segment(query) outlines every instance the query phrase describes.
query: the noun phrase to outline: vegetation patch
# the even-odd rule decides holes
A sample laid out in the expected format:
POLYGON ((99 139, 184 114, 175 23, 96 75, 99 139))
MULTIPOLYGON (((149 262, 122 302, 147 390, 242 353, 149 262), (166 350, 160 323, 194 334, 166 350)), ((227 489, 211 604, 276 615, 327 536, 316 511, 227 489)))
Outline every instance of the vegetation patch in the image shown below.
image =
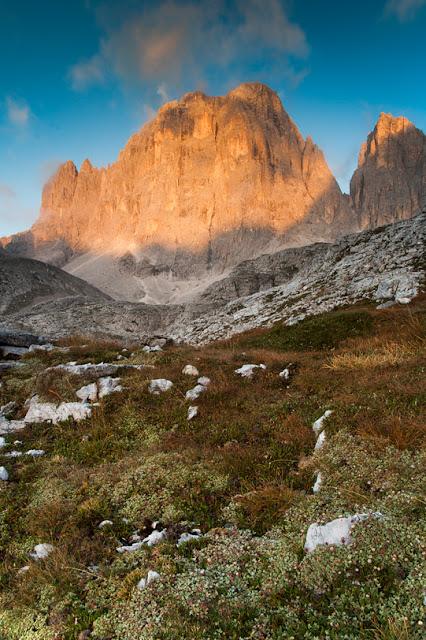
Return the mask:
POLYGON ((138 344, 124 353, 120 344, 77 339, 64 343, 72 351, 29 354, 21 367, 3 374, 0 405, 16 400, 15 420, 26 414, 22 403, 35 392, 51 403, 74 398, 75 390, 91 380, 57 371, 50 378, 42 375, 47 367, 73 360, 79 363, 116 361, 154 366, 119 373, 124 391, 103 398, 86 421, 30 425, 14 436, 8 436, 0 454, 10 479, 0 485, 0 638, 6 640, 107 640, 241 640, 319 640, 420 640, 424 635, 425 533, 424 471, 426 458, 424 300, 420 298, 414 305, 381 310, 361 306, 320 316, 294 326, 263 329, 200 348, 173 346, 154 354, 146 354, 138 344), (308 554, 304 548, 308 527, 358 513, 375 514, 352 527, 350 546, 323 546, 308 554), (212 382, 196 401, 198 415, 189 421, 186 394, 198 381, 181 371, 189 363, 212 382), (157 545, 141 544, 128 553, 116 551, 150 536, 154 525, 167 533, 157 545), (323 447, 315 451, 316 436, 311 425, 327 410, 333 411, 324 423, 326 437, 323 447), (148 391, 151 378, 173 380, 173 388, 157 396, 148 391), (42 561, 31 558, 35 544, 53 544, 53 551, 42 561), (266 364, 246 380, 234 372, 244 364, 266 364), (40 458, 24 455, 30 449, 45 450, 40 458), (318 494, 311 491, 320 471, 322 482, 318 494), (146 585, 149 571, 160 576, 146 585), (3 455, 20 450, 19 457, 3 455), (289 367, 289 377, 278 374, 289 367))
POLYGON ((374 331, 374 323, 372 315, 367 311, 352 311, 348 310, 335 312, 330 314, 323 314, 306 319, 290 327, 280 322, 267 332, 255 331, 245 338, 237 339, 238 343, 244 348, 264 348, 279 351, 299 351, 334 349, 341 343, 349 338, 368 336, 374 331))

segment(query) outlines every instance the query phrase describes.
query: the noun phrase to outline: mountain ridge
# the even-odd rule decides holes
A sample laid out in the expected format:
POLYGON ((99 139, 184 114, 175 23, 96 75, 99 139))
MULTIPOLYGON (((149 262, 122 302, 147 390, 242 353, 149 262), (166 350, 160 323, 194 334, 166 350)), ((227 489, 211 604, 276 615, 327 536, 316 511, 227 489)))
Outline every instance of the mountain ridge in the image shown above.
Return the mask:
POLYGON ((3 240, 3 245, 9 253, 36 258, 62 267, 118 299, 149 302, 167 303, 186 299, 185 286, 219 279, 238 263, 288 247, 335 241, 346 234, 406 219, 421 210, 426 189, 426 136, 405 118, 382 114, 360 151, 358 166, 352 179, 350 196, 343 194, 322 153, 310 136, 304 139, 275 92, 262 83, 244 83, 224 96, 211 97, 199 91, 187 94, 162 106, 155 117, 132 136, 113 164, 96 169, 87 158, 78 170, 72 160, 62 164, 43 190, 40 217, 29 231, 3 240))

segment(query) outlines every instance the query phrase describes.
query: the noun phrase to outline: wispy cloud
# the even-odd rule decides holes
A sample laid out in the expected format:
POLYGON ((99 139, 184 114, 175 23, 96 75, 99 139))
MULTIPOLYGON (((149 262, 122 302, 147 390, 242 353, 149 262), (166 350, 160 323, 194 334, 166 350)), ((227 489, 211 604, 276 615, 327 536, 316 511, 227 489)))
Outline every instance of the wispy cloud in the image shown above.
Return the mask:
POLYGON ((17 127, 21 128, 25 128, 28 124, 31 116, 31 112, 29 106, 23 102, 18 102, 10 97, 6 97, 6 106, 7 116, 9 123, 17 127))
POLYGON ((82 91, 91 86, 95 85, 99 85, 103 83, 105 79, 104 59, 100 55, 96 55, 89 59, 78 63, 72 66, 69 71, 69 76, 72 88, 76 91, 82 91))
POLYGON ((401 22, 406 22, 414 18, 419 10, 426 5, 426 0, 387 0, 385 7, 385 15, 394 16, 401 22))
POLYGON ((115 12, 112 18, 104 4, 97 14, 104 31, 97 54, 91 59, 74 65, 70 71, 71 85, 76 90, 82 90, 104 81, 108 72, 126 86, 138 85, 149 86, 164 100, 168 100, 170 92, 190 87, 197 88, 206 84, 210 75, 222 73, 226 82, 227 74, 248 68, 265 69, 265 73, 272 73, 273 69, 281 71, 284 81, 296 84, 302 81, 307 72, 305 61, 309 54, 309 47, 304 31, 290 18, 282 0, 185 0, 162 0, 135 10, 122 10, 118 17, 115 12))
POLYGON ((157 95, 159 95, 163 102, 167 102, 169 100, 169 96, 167 91, 167 87, 165 83, 160 83, 160 84, 157 89, 157 95))
POLYGON ((9 200, 17 196, 15 192, 9 185, 4 183, 0 183, 0 198, 5 199, 9 199, 9 200))

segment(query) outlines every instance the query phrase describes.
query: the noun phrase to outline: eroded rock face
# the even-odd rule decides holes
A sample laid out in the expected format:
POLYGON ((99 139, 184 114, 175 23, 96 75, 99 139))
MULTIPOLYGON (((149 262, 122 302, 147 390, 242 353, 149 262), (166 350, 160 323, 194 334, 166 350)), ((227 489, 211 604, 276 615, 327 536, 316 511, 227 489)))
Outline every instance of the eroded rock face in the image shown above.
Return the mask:
POLYGON ((404 117, 396 117, 382 113, 374 129, 369 135, 366 142, 362 145, 357 168, 351 181, 351 196, 361 229, 372 228, 410 218, 421 210, 426 201, 426 136, 404 117))
POLYGON ((309 137, 306 142, 284 109, 276 93, 262 84, 251 83, 240 86, 223 97, 209 97, 200 92, 191 93, 162 107, 156 117, 131 138, 114 165, 96 170, 87 159, 78 171, 72 162, 65 162, 44 189, 40 217, 31 230, 35 255, 48 245, 58 251, 57 241, 64 243, 75 252, 111 252, 122 257, 132 251, 138 253, 144 273, 171 268, 174 275, 185 277, 193 275, 196 268, 202 270, 217 266, 222 270, 262 251, 274 237, 296 244, 305 244, 316 239, 331 240, 353 228, 354 220, 348 203, 327 165, 322 153, 309 137))

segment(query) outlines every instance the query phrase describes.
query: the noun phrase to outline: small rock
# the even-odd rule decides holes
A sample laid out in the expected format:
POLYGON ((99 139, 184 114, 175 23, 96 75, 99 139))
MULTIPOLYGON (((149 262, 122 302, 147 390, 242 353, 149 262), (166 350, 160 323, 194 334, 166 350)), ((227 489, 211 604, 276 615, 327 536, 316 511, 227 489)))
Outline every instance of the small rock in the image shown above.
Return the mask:
POLYGON ((25 454, 33 457, 40 457, 44 455, 45 455, 45 451, 40 449, 31 449, 27 451, 26 450, 25 454))
POLYGON ((323 428, 324 424, 323 424, 326 419, 333 413, 333 410, 326 410, 325 413, 312 424, 312 428, 317 436, 323 428))
POLYGON ((13 450, 4 454, 4 457, 11 458, 15 458, 20 457, 23 455, 22 452, 15 450, 13 450))
POLYGON ((250 378, 253 376, 254 372, 256 369, 260 369, 264 370, 266 369, 266 365, 262 364, 259 365, 255 364, 245 364, 240 367, 240 368, 235 370, 235 374, 236 373, 242 376, 240 377, 250 378))
POLYGON ((150 381, 149 390, 150 394, 158 395, 169 390, 173 387, 173 383, 169 380, 165 379, 155 379, 150 381))
POLYGON ((9 477, 9 473, 8 472, 4 466, 0 466, 0 480, 3 481, 8 481, 9 477))
POLYGON ((29 565, 26 565, 22 567, 17 571, 17 575, 21 575, 29 571, 30 567, 29 565))
POLYGON ((321 472, 317 472, 317 475, 316 480, 313 486, 312 490, 314 494, 318 493, 321 487, 323 480, 323 478, 321 472))
POLYGON ((145 589, 148 585, 157 580, 161 578, 160 574, 155 571, 149 570, 147 576, 147 578, 143 578, 137 583, 137 587, 140 591, 141 590, 145 589))
POLYGON ((47 558, 54 550, 54 545, 47 543, 35 544, 34 551, 29 554, 33 559, 38 560, 47 558))
POLYGON ((198 413, 198 407, 194 405, 192 405, 188 407, 188 409, 187 420, 189 421, 196 417, 198 413))
POLYGON ((99 523, 98 528, 101 529, 107 526, 113 526, 113 522, 110 520, 103 520, 103 521, 99 523))
POLYGON ((161 346, 157 345, 153 346, 145 345, 142 350, 147 353, 156 352, 161 352, 162 350, 161 346))
POLYGON ((187 391, 185 397, 186 400, 190 400, 191 401, 195 400, 203 393, 207 390, 207 387, 201 384, 197 384, 193 389, 187 391))
POLYGON ((177 542, 178 547, 183 544, 189 541, 198 539, 203 536, 202 535, 201 530, 197 529, 195 529, 190 532, 186 532, 181 534, 177 542))
POLYGON ((339 546, 351 544, 352 540, 350 535, 352 526, 370 517, 381 518, 382 514, 377 512, 370 514, 356 514, 352 516, 338 518, 323 525, 319 525, 316 523, 310 525, 307 532, 304 548, 306 552, 313 552, 318 546, 331 545, 339 546))
POLYGON ((97 400, 98 392, 96 383, 92 383, 82 387, 76 391, 76 396, 83 402, 87 402, 89 401, 93 402, 97 400))
POLYGON ((316 442, 314 449, 316 451, 320 450, 323 446, 325 442, 326 438, 326 434, 325 431, 322 431, 319 435, 316 442))
POLYGON ((197 383, 206 387, 210 385, 211 383, 211 379, 205 376, 203 376, 198 378, 197 383))
POLYGON ((182 369, 182 373, 185 375, 195 376, 199 376, 199 372, 197 368, 195 366, 188 364, 182 369))
POLYGON ((99 393, 98 395, 100 399, 112 393, 119 392, 123 391, 123 387, 120 384, 120 378, 104 377, 99 379, 99 393))

